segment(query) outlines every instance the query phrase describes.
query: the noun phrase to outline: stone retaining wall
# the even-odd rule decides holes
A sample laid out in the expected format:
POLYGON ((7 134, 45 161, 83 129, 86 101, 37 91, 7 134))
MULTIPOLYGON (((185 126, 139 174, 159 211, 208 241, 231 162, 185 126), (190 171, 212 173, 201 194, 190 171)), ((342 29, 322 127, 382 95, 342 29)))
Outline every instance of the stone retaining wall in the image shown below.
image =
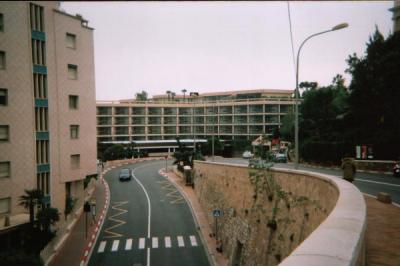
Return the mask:
POLYGON ((195 166, 195 191, 203 208, 208 215, 209 224, 215 228, 212 210, 221 208, 223 215, 218 218, 218 235, 222 245, 223 252, 231 265, 238 263, 242 265, 276 265, 282 262, 285 265, 327 265, 325 259, 336 259, 335 265, 356 265, 358 257, 362 257, 359 265, 363 265, 362 254, 363 234, 365 230, 365 204, 361 194, 353 185, 338 178, 300 171, 278 169, 264 170, 255 170, 242 166, 196 161, 195 166), (351 198, 345 200, 350 208, 357 208, 357 220, 349 213, 339 211, 344 217, 330 224, 327 218, 337 211, 338 205, 343 204, 345 194, 351 198), (320 227, 327 222, 334 233, 333 238, 320 240, 317 235, 320 227), (308 240, 317 233, 316 240, 312 243, 308 240), (342 231, 334 230, 336 225, 344 227, 342 231), (320 246, 321 241, 325 243, 325 247, 320 246), (354 200, 356 205, 348 201, 354 200), (306 246, 306 250, 302 250, 302 246, 306 246), (340 250, 338 255, 334 249, 340 250), (343 240, 348 240, 344 246, 343 240), (310 250, 313 255, 307 255, 310 250), (333 257, 329 258, 331 252, 333 257))

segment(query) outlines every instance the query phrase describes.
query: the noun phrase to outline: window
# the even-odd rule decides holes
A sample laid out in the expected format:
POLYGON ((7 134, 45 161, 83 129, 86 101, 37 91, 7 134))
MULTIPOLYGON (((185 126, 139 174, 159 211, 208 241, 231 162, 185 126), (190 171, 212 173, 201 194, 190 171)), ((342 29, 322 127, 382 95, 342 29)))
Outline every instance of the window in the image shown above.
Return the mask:
POLYGON ((11 198, 7 197, 9 198, 1 198, 0 201, 0 214, 5 214, 10 213, 11 198))
POLYGON ((47 131, 48 131, 48 108, 46 107, 35 107, 35 121, 36 131, 40 132, 47 131))
POLYGON ((3 32, 4 30, 4 26, 3 15, 4 14, 0 13, 0 31, 3 32))
POLYGON ((70 125, 70 138, 73 139, 78 139, 79 137, 79 125, 70 125))
POLYGON ((34 97, 40 99, 46 99, 47 97, 47 76, 43 74, 34 73, 33 75, 34 87, 34 97))
POLYGON ((5 52, 4 51, 0 51, 0 69, 5 69, 6 65, 6 59, 5 52))
POLYGON ((79 101, 79 97, 75 95, 69 95, 69 108, 72 109, 78 109, 79 101))
POLYGON ((78 66, 70 64, 68 64, 68 77, 69 79, 73 79, 75 80, 79 77, 77 76, 78 74, 77 72, 78 66))
POLYGON ((10 162, 0 162, 0 178, 9 178, 10 176, 10 162))
POLYGON ((38 173, 37 176, 37 189, 41 190, 42 191, 44 195, 49 195, 50 191, 50 173, 48 172, 44 172, 42 173, 38 173))
POLYGON ((44 41, 32 39, 32 56, 33 64, 42 65, 46 65, 45 48, 45 43, 44 41))
POLYGON ((66 46, 69 48, 76 49, 76 35, 70 33, 66 33, 66 46))
POLYGON ((44 12, 43 7, 38 5, 32 4, 30 4, 30 13, 31 29, 34 30, 44 32, 44 12))
POLYGON ((9 126, 7 125, 0 125, 0 142, 5 142, 9 141, 9 126))
POLYGON ((71 168, 74 169, 79 169, 80 167, 80 154, 75 154, 70 156, 71 158, 71 168))
POLYGON ((49 141, 47 140, 37 140, 36 143, 36 160, 37 164, 48 164, 49 162, 49 141))
POLYGON ((6 89, 0 88, 0 106, 3 105, 3 106, 7 106, 8 102, 8 90, 6 89))

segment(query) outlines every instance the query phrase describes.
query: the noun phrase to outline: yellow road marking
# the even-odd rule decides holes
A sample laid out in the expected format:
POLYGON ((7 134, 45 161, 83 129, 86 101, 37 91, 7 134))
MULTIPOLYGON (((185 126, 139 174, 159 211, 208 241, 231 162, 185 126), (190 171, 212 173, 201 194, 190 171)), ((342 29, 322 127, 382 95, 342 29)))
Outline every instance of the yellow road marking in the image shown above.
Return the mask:
POLYGON ((124 214, 128 211, 120 208, 117 208, 121 206, 128 203, 128 201, 123 201, 125 202, 114 202, 112 208, 114 210, 120 211, 115 214, 109 217, 108 219, 117 223, 109 227, 104 230, 105 233, 109 234, 108 236, 104 236, 104 238, 110 238, 121 237, 124 235, 111 231, 111 230, 122 225, 126 223, 125 221, 120 220, 114 217, 124 214))
POLYGON ((184 203, 184 200, 180 193, 178 191, 171 182, 167 181, 158 181, 158 182, 161 186, 161 188, 167 192, 166 197, 171 201, 168 201, 172 204, 175 204, 184 203))

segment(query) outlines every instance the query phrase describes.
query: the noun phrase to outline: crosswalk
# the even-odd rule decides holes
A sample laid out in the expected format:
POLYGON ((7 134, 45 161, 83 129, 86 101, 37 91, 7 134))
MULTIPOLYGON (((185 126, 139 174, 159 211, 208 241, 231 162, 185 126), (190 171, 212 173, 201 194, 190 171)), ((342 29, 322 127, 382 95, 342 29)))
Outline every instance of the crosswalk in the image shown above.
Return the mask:
POLYGON ((148 238, 139 238, 135 239, 131 238, 125 239, 125 245, 122 243, 124 240, 118 240, 120 239, 112 240, 105 240, 101 241, 97 249, 97 253, 103 253, 108 251, 113 252, 117 252, 119 249, 127 251, 135 249, 143 250, 147 248, 151 248, 155 249, 160 248, 171 248, 176 247, 180 248, 189 247, 197 247, 198 243, 195 235, 190 235, 187 239, 183 236, 178 236, 175 238, 168 236, 161 238, 156 237, 148 238))

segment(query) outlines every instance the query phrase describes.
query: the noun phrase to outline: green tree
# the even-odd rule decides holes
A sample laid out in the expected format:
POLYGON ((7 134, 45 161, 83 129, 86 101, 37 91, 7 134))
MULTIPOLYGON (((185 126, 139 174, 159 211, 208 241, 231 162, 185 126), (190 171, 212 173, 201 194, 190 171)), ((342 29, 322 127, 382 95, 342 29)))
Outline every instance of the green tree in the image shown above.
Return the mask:
POLYGON ((280 133, 282 137, 282 139, 287 141, 294 142, 294 130, 295 115, 293 111, 291 110, 283 117, 282 122, 282 124, 280 129, 280 133))
POLYGON ((40 228, 43 232, 50 232, 50 225, 54 225, 56 222, 60 220, 60 216, 57 208, 56 208, 46 207, 48 208, 44 208, 38 211, 37 216, 40 228))
POLYGON ((24 208, 29 210, 30 225, 33 227, 35 215, 34 213, 35 205, 42 204, 43 194, 41 190, 35 189, 30 189, 32 190, 25 189, 25 194, 19 197, 19 205, 24 207, 24 208))
POLYGON ((349 87, 350 93, 348 104, 349 104, 349 113, 346 117, 346 123, 351 126, 351 132, 347 135, 354 144, 374 144, 374 149, 375 157, 382 159, 393 159, 400 155, 400 125, 399 121, 400 113, 400 106, 399 102, 400 96, 400 32, 389 36, 385 39, 377 28, 374 33, 370 38, 364 56, 359 57, 355 54, 349 56, 347 62, 349 66, 346 71, 351 74, 352 80, 349 87))
POLYGON ((188 148, 185 144, 181 143, 179 138, 180 137, 176 138, 178 147, 174 153, 173 156, 175 159, 176 160, 172 163, 177 165, 177 169, 182 172, 184 171, 183 167, 187 165, 191 167, 193 167, 193 150, 188 148))
POLYGON ((148 97, 148 93, 146 91, 142 90, 141 92, 136 93, 135 97, 136 101, 147 101, 148 97))
POLYGON ((126 152, 123 146, 119 144, 116 144, 109 147, 104 151, 103 156, 103 161, 114 160, 122 159, 126 157, 126 152))

